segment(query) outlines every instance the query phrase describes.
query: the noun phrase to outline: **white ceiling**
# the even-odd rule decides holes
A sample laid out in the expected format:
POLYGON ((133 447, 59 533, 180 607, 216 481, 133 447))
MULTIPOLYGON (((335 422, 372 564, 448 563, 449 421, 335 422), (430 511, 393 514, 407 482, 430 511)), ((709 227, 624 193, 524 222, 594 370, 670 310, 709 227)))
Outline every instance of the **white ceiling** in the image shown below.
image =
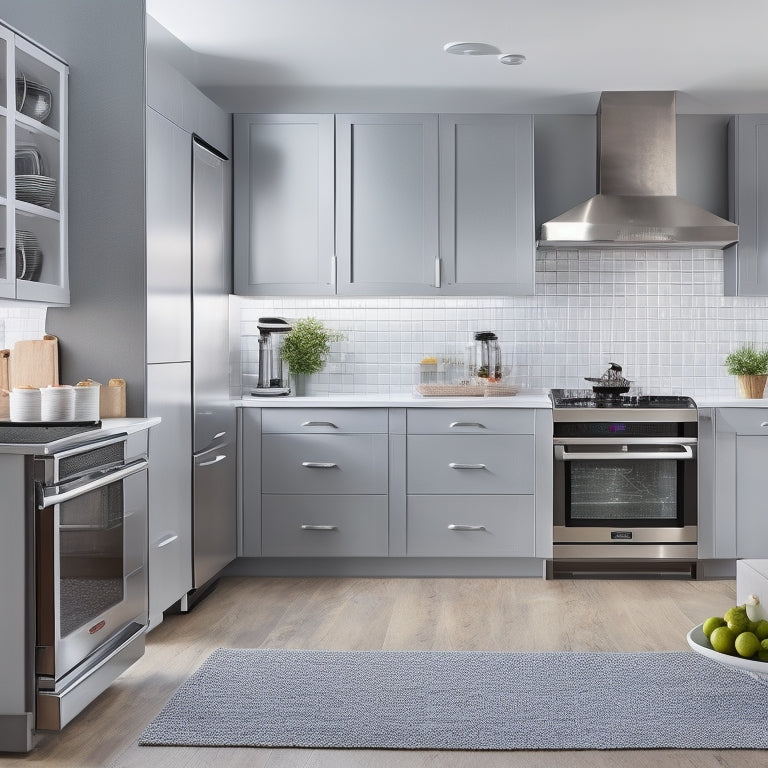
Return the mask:
POLYGON ((423 110, 594 113, 601 90, 676 90, 678 112, 703 113, 768 112, 768 2, 764 0, 477 0, 185 0, 146 0, 147 11, 165 30, 150 29, 149 42, 167 54, 202 89, 229 111, 270 110, 277 105, 341 111, 376 103, 423 110), (443 44, 455 41, 488 42, 506 53, 523 53, 528 59, 522 66, 504 66, 492 56, 456 56, 443 53, 443 44), (165 29, 191 49, 183 49, 165 29))

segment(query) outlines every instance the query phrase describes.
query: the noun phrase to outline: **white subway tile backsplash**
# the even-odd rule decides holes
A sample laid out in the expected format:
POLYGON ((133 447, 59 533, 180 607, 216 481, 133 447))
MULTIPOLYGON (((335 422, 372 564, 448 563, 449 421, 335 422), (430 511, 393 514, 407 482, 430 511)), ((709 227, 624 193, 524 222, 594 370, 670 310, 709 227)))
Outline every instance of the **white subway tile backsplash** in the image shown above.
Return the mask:
POLYGON ((309 380, 310 393, 409 391, 417 380, 418 363, 423 356, 462 357, 476 330, 494 330, 499 336, 505 364, 513 367, 518 384, 531 387, 581 387, 585 376, 599 376, 611 361, 622 363, 627 376, 645 393, 677 392, 706 396, 734 394, 734 383, 721 364, 732 347, 745 343, 768 346, 768 299, 723 297, 723 255, 718 251, 697 249, 690 251, 540 251, 536 266, 536 295, 515 297, 422 297, 241 299, 242 373, 256 373, 258 349, 256 323, 259 316, 273 314, 290 318, 313 316, 347 335, 347 340, 334 343, 327 370, 309 380))
POLYGON ((12 348, 16 341, 41 338, 45 335, 46 307, 17 307, 0 307, 0 349, 12 348))

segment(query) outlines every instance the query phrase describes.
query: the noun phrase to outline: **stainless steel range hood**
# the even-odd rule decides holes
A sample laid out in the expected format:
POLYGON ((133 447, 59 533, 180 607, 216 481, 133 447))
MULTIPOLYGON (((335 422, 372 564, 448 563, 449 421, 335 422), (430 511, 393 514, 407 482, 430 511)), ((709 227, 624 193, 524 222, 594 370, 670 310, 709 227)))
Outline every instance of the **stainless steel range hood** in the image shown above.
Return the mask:
POLYGON ((676 196, 676 127, 675 92, 659 91, 631 92, 602 92, 598 112, 598 194, 542 225, 539 247, 546 248, 703 248, 722 249, 738 241, 738 226, 676 196))

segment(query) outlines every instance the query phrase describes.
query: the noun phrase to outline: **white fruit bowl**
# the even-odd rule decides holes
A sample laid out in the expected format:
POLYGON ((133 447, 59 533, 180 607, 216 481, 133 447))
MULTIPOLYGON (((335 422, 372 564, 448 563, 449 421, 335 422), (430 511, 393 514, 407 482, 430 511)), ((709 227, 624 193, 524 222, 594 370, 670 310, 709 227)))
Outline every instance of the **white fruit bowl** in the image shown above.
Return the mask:
POLYGON ((690 630, 687 636, 687 642, 692 649, 704 656, 724 665, 733 667, 752 674, 764 680, 768 680, 768 662, 764 662, 730 655, 718 652, 713 649, 703 631, 703 624, 700 624, 690 630))

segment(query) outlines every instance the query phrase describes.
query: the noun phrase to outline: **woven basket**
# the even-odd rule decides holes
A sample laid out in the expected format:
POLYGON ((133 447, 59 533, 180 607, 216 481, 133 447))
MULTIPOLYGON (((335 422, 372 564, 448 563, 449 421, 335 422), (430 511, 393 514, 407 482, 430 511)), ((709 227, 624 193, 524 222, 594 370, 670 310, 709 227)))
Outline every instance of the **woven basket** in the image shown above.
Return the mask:
POLYGON ((485 387, 481 385, 454 385, 432 384, 419 384, 416 388, 419 393, 425 397, 483 397, 485 393, 485 387))

